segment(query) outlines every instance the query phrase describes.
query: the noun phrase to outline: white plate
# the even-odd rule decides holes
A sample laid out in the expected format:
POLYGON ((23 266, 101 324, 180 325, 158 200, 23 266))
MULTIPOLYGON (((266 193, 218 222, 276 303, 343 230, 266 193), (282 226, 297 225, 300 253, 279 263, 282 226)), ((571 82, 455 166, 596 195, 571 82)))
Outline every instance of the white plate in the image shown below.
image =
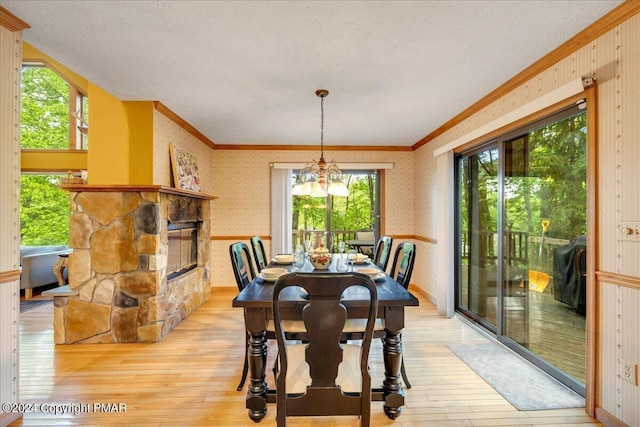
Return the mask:
POLYGON ((274 262, 278 264, 289 264, 293 263, 293 255, 289 254, 280 254, 275 256, 272 260, 274 262))
POLYGON ((380 279, 380 278, 384 277, 384 272, 381 271, 377 268, 360 268, 355 270, 356 272, 368 275, 371 279, 376 280, 380 279))
POLYGON ((284 268, 264 268, 259 274, 260 277, 267 281, 273 281, 277 280, 278 277, 288 272, 288 270, 284 268))
POLYGON ((259 277, 265 281, 268 282, 275 282, 278 278, 278 277, 282 275, 282 274, 278 276, 265 276, 264 274, 260 273, 259 272, 258 277, 259 277))

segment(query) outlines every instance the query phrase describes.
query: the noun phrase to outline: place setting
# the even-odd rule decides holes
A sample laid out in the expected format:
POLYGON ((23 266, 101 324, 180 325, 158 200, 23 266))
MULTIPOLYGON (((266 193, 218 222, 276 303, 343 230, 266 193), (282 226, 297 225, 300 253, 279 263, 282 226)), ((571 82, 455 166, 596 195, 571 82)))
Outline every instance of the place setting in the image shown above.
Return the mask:
POLYGON ((274 282, 281 276, 288 273, 289 271, 287 268, 272 267, 268 268, 264 268, 257 276, 266 282, 274 282))
POLYGON ((292 254, 278 254, 273 257, 272 262, 276 264, 286 265, 288 264, 292 264, 294 261, 294 255, 292 254))
POLYGON ((350 263, 358 265, 364 265, 368 264, 372 261, 371 260, 368 255, 361 253, 360 253, 355 250, 351 249, 352 250, 349 250, 347 254, 347 259, 348 257, 350 263))
POLYGON ((385 272, 384 272, 377 268, 373 267, 365 267, 361 268, 358 268, 354 269, 355 272, 367 275, 378 284, 380 284, 382 279, 384 279, 386 275, 385 272))

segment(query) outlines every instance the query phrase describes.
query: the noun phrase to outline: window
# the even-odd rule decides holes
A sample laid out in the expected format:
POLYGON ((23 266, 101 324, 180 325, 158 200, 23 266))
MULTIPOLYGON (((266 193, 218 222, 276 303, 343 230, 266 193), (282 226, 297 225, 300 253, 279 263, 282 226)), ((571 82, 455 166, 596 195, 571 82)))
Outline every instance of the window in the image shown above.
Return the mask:
POLYGON ((21 246, 30 246, 68 244, 70 204, 68 193, 54 185, 58 183, 59 175, 22 174, 20 184, 20 224, 21 246))
POLYGON ((70 84, 50 68, 40 64, 24 64, 22 70, 21 149, 86 150, 88 145, 87 126, 88 98, 74 86, 70 84))
MULTIPOLYGON (((87 118, 88 104, 86 96, 52 69, 42 64, 23 64, 21 87, 21 149, 26 150, 86 150, 88 145, 86 116, 87 118)), ((60 244, 68 244, 70 205, 68 194, 56 186, 64 171, 59 171, 44 163, 22 174, 20 184, 20 222, 21 246, 36 246, 60 244)))
MULTIPOLYGON (((342 178, 349 189, 349 197, 336 197, 328 196, 324 198, 305 196, 292 196, 292 217, 293 240, 294 244, 302 243, 315 233, 322 232, 325 243, 335 252, 338 242, 356 238, 356 231, 365 229, 373 230, 375 236, 379 236, 379 175, 377 170, 363 170, 359 171, 344 171, 342 178)), ((294 171, 294 177, 298 171, 294 171)))

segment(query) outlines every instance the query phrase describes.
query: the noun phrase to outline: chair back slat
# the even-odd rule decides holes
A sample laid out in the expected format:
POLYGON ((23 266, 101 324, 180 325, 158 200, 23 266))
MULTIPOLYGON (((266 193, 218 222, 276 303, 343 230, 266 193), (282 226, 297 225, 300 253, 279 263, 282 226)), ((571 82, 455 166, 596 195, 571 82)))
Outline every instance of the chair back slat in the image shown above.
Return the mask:
POLYGON ((263 241, 259 236, 253 236, 250 240, 251 246, 255 261, 256 268, 257 272, 261 272, 268 264, 266 253, 264 246, 263 241))
POLYGON ((414 265, 416 253, 416 247, 413 243, 405 242, 401 242, 396 249, 394 259, 391 269, 390 276, 406 289, 408 288, 410 281, 414 265))
POLYGON ((378 241, 374 252, 374 256, 373 263, 381 269, 381 270, 386 271, 390 257, 393 242, 393 238, 389 236, 382 236, 378 241))
POLYGON ((232 267, 239 291, 242 291, 256 276, 248 246, 242 242, 237 242, 229 246, 229 250, 232 267))
POLYGON ((347 310, 338 299, 319 299, 305 306, 303 313, 303 319, 306 329, 309 343, 306 350, 306 359, 309 364, 311 381, 311 387, 335 387, 339 364, 342 362, 342 348, 340 344, 340 339, 347 316, 347 310))

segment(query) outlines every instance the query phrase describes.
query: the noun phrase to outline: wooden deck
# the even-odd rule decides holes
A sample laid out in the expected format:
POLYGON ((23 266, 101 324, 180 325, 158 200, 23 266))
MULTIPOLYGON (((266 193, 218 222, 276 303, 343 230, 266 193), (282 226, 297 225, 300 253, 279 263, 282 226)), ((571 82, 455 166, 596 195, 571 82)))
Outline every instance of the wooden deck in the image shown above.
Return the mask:
MULTIPOLYGON (((230 303, 236 292, 235 288, 215 288, 210 300, 159 342, 152 344, 105 344, 54 346, 52 325, 53 309, 49 304, 21 314, 20 400, 24 403, 47 403, 51 409, 58 405, 73 404, 64 414, 28 413, 11 426, 50 426, 71 425, 92 426, 115 425, 166 426, 251 426, 245 407, 245 391, 237 393, 236 388, 241 372, 244 347, 243 317, 241 310, 232 308, 230 303)), ((446 348, 449 343, 482 342, 488 339, 457 318, 449 319, 438 316, 433 305, 420 297, 421 307, 407 308, 407 327, 403 333, 405 362, 413 388, 406 391, 406 403, 400 418, 392 422, 383 414, 381 401, 372 403, 372 426, 535 426, 600 425, 579 409, 536 411, 518 411, 446 348)), ((354 417, 289 418, 289 426, 359 426, 359 420, 354 417)), ((374 384, 380 382, 383 375, 378 342, 372 352, 372 372, 374 384)), ((258 425, 275 427, 275 406, 269 405, 267 417, 258 425)), ((273 377, 269 374, 268 381, 273 385, 273 377)))

